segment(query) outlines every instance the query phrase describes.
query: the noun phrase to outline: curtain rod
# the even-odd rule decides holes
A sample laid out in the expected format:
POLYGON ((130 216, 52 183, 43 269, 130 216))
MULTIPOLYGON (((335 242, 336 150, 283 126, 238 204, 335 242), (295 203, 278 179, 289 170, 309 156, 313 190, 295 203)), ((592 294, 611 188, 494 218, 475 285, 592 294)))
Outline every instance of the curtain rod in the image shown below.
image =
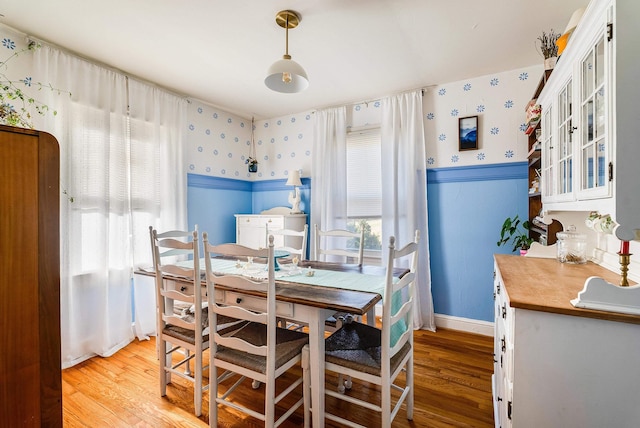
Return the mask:
POLYGON ((423 97, 425 95, 426 91, 437 86, 438 85, 429 85, 427 86, 421 87, 413 89, 405 90, 389 95, 377 97, 372 99, 350 102, 338 105, 332 105, 320 108, 315 109, 310 113, 314 114, 317 111, 326 109, 339 107, 346 106, 354 106, 360 104, 365 104, 367 107, 369 103, 377 101, 381 99, 389 96, 402 94, 417 91, 415 90, 420 90, 423 97))
POLYGON ((104 68, 108 70, 121 75, 127 78, 133 79, 148 85, 162 90, 177 97, 186 100, 189 104, 191 101, 187 95, 171 90, 158 84, 124 71, 92 58, 87 57, 64 47, 58 45, 21 32, 27 40, 27 42, 34 42, 41 45, 45 45, 51 48, 54 48, 69 55, 75 56, 75 57, 90 63, 104 68))

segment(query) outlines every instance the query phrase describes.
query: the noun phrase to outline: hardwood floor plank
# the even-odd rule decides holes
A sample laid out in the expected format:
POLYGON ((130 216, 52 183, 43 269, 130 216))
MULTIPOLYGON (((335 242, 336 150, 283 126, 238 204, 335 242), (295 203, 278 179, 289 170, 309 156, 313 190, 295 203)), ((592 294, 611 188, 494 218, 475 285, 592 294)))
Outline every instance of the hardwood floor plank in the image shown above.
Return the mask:
MULTIPOLYGON (((63 371, 63 414, 65 427, 204 427, 208 425, 208 392, 203 393, 203 415, 198 419, 193 412, 193 385, 177 377, 167 388, 167 397, 160 397, 155 343, 153 339, 149 341, 134 341, 125 348, 109 358, 96 357, 63 371)), ((415 397, 414 421, 407 421, 404 405, 393 424, 394 428, 430 427, 493 428, 493 412, 491 392, 491 376, 493 369, 493 338, 467 333, 442 329, 437 332, 416 331, 414 343, 415 397)), ((374 428, 379 426, 374 413, 327 396, 327 408, 340 415, 352 415, 363 425, 374 428)), ((219 428, 262 427, 261 422, 236 411, 224 408, 219 410, 219 428)), ((249 381, 236 391, 239 401, 250 401, 255 408, 260 408, 262 391, 253 391, 249 381)), ((379 392, 374 386, 355 383, 349 394, 378 398, 379 392)), ((302 412, 300 408, 282 428, 296 428, 302 426, 302 412)), ((326 388, 336 388, 336 376, 328 373, 326 388)), ((327 421, 326 426, 331 428, 339 426, 327 421)))

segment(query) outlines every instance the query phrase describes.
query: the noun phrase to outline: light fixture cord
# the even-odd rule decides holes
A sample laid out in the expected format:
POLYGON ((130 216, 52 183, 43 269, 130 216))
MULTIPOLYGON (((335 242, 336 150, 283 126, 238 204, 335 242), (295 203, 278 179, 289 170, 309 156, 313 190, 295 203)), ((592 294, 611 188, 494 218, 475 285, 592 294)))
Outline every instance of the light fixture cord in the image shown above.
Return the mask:
POLYGON ((288 39, 289 21, 289 14, 287 14, 286 21, 286 50, 285 55, 288 56, 289 56, 288 51, 288 39))

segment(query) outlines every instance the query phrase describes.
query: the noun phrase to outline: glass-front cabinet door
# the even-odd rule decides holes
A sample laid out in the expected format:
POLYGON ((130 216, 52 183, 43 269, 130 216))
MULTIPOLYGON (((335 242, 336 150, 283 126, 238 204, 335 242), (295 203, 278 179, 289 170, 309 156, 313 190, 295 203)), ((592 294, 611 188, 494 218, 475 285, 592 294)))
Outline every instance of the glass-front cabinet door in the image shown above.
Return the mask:
POLYGON ((608 196, 610 192, 609 166, 610 140, 608 133, 608 88, 607 78, 609 74, 606 48, 607 43, 603 32, 597 42, 581 62, 580 70, 581 76, 580 100, 581 118, 580 152, 581 156, 580 189, 580 198, 597 198, 608 196))
POLYGON ((557 105, 558 111, 558 140, 556 149, 557 169, 557 185, 558 200, 569 200, 573 199, 573 177, 574 159, 573 138, 574 132, 577 128, 573 126, 572 113, 572 107, 573 103, 572 96, 572 78, 568 82, 563 88, 558 95, 557 105))
POLYGON ((552 130, 552 118, 553 106, 551 105, 542 112, 541 135, 541 148, 543 155, 541 159, 541 166, 542 170, 541 174, 542 178, 541 186, 543 199, 552 198, 556 195, 555 188, 556 181, 554 175, 554 167, 555 163, 554 158, 554 142, 552 130))

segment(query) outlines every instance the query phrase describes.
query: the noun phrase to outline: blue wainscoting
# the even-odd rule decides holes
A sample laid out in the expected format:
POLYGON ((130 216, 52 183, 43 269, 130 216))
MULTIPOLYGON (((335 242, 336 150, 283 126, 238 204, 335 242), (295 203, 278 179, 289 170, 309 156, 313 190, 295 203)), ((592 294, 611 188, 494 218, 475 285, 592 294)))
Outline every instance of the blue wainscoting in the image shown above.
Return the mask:
MULTIPOLYGON (((278 206, 291 206, 288 202, 288 195, 293 188, 285 185, 286 180, 274 180, 255 182, 213 177, 194 174, 188 174, 187 204, 188 214, 188 224, 191 229, 196 223, 201 231, 205 231, 209 234, 209 238, 213 243, 235 242, 236 233, 235 214, 254 214, 278 206)), ((310 180, 302 178, 300 207, 305 213, 309 213, 310 180)))
POLYGON ((526 162, 482 166, 433 169, 427 171, 430 258, 433 296, 435 313, 476 320, 493 321, 493 253, 510 253, 510 249, 496 246, 504 218, 517 214, 522 218, 528 218, 528 171, 526 162))
POLYGON ((235 242, 236 230, 234 213, 252 213, 252 183, 244 181, 191 174, 188 174, 187 204, 188 214, 188 221, 190 229, 197 223, 200 231, 208 232, 210 241, 214 243, 235 242))

